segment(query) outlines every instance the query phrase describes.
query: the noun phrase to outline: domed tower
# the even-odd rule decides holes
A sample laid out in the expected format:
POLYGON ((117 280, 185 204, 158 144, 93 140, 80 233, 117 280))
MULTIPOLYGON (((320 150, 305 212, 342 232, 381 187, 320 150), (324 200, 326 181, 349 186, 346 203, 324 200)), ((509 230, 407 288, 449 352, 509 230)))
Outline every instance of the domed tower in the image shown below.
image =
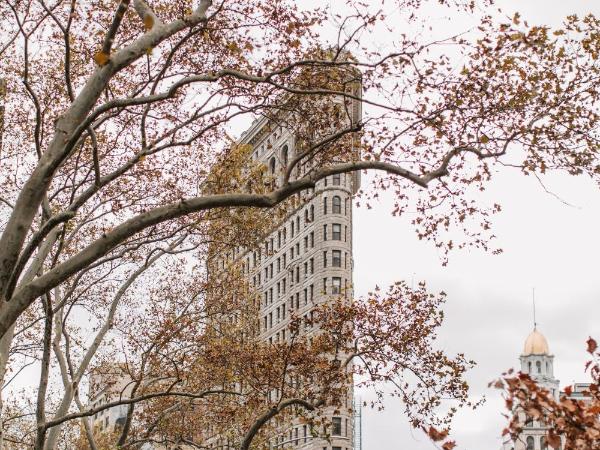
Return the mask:
POLYGON ((553 366, 554 356, 550 354, 548 343, 544 335, 534 327, 534 330, 530 333, 525 342, 523 353, 520 357, 521 365, 521 372, 528 374, 535 381, 541 386, 545 387, 552 393, 555 398, 558 398, 559 392, 559 381, 554 377, 553 366))
MULTIPOLYGON (((559 381, 554 377, 553 368, 554 356, 550 354, 548 343, 543 334, 535 327, 526 339, 523 351, 520 357, 521 367, 521 372, 528 374, 539 385, 549 390, 556 399, 559 395, 559 381)), ((547 427, 542 420, 536 419, 527 415, 525 411, 517 404, 514 410, 523 426, 522 432, 516 441, 509 440, 503 443, 502 450, 550 450, 547 440, 547 427)))

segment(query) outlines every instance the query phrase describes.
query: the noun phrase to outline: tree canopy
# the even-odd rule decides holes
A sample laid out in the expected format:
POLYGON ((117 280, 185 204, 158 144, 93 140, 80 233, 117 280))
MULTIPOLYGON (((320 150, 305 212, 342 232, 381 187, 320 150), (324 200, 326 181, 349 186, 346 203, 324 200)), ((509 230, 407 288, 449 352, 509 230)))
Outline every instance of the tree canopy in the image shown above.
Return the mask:
MULTIPOLYGON (((80 400, 79 387, 95 371, 126 358, 134 389, 127 424, 117 440, 120 447, 139 445, 160 435, 169 443, 190 435, 184 414, 194 414, 192 398, 214 411, 200 428, 215 430, 235 416, 239 448, 246 448, 277 415, 336 404, 343 395, 334 389, 349 372, 330 361, 331 350, 357 339, 356 347, 343 353, 365 357, 353 370, 375 388, 390 381, 404 401, 412 423, 452 449, 447 430, 451 415, 435 415, 443 397, 470 406, 462 374, 472 364, 463 355, 447 356, 433 347, 442 297, 400 283, 349 305, 337 302, 317 313, 315 320, 330 333, 313 343, 302 338, 282 346, 262 346, 248 335, 252 326, 216 340, 208 331, 215 320, 206 300, 221 291, 220 313, 233 314, 251 307, 251 291, 233 264, 227 281, 209 280, 205 275, 214 254, 258 245, 273 219, 327 176, 366 170, 378 171, 373 183, 357 194, 356 203, 364 205, 385 190, 394 194, 394 215, 417 211, 411 224, 418 235, 444 251, 473 245, 495 252, 490 216, 502 206, 480 194, 497 169, 539 175, 553 170, 599 178, 600 21, 595 16, 567 17, 561 28, 529 24, 517 14, 509 18, 487 13, 488 1, 440 0, 434 5, 480 16, 477 29, 441 40, 430 37, 424 0, 352 1, 306 5, 291 1, 90 0, 7 0, 0 4, 0 68, 3 123, 0 157, 0 371, 6 385, 31 363, 39 367, 39 383, 31 393, 3 399, 2 439, 5 443, 51 449, 72 441, 76 420, 96 414, 80 400), (292 134, 297 143, 276 184, 264 166, 253 159, 254 149, 231 136, 257 116, 292 134), (288 358, 297 362, 289 366, 322 381, 319 385, 294 384, 265 410, 264 395, 283 379, 289 381, 288 358), (465 239, 454 243, 447 231, 458 228, 465 239), (252 387, 239 400, 239 383, 252 387), (163 411, 178 411, 163 422, 163 411)), ((87 420, 81 421, 89 444, 96 445, 87 420)))

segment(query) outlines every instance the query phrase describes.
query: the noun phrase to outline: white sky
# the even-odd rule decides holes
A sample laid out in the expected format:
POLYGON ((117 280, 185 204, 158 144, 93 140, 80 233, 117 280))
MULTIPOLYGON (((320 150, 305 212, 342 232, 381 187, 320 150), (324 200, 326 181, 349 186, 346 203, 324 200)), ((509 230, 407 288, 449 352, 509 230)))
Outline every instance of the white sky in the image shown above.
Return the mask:
MULTIPOLYGON (((600 248, 600 189, 589 180, 556 175, 543 179, 546 187, 574 206, 568 206, 544 191, 535 178, 525 177, 516 172, 505 171, 496 175, 486 194, 490 198, 502 204, 504 211, 493 219, 494 229, 505 252, 498 256, 476 251, 454 251, 447 267, 443 267, 433 244, 418 241, 407 220, 392 217, 385 199, 375 209, 358 208, 355 212, 354 258, 355 264, 354 281, 358 294, 363 294, 376 284, 384 286, 395 280, 427 280, 430 290, 447 292, 446 317, 439 344, 449 352, 463 352, 479 364, 468 376, 474 396, 486 395, 487 402, 475 412, 466 410, 457 417, 452 431, 460 450, 498 450, 501 444, 501 431, 504 426, 503 403, 498 392, 487 388, 488 383, 510 367, 516 367, 526 337, 532 328, 532 288, 535 286, 538 328, 548 339, 551 351, 555 356, 555 373, 562 386, 586 379, 582 368, 586 360, 585 341, 590 335, 600 338, 600 279, 598 275, 600 248)), ((387 399, 385 412, 363 410, 363 450, 429 450, 437 448, 421 433, 410 429, 397 399, 387 399)), ((518 10, 529 23, 558 24, 566 14, 593 12, 600 15, 600 0, 523 0, 501 0, 496 3, 506 12, 518 10)))

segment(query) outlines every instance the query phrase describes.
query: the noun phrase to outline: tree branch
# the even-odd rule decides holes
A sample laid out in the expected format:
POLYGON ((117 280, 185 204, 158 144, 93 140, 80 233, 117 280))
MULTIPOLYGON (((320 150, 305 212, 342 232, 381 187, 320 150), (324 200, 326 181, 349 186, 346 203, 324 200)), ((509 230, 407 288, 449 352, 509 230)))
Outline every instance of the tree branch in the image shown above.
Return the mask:
POLYGON ((324 403, 323 401, 319 401, 313 404, 303 399, 298 398, 294 398, 283 401, 270 409, 257 419, 245 435, 240 447, 240 450, 249 450, 252 441, 261 428, 271 419, 288 407, 293 406, 300 406, 310 411, 313 411, 324 403))

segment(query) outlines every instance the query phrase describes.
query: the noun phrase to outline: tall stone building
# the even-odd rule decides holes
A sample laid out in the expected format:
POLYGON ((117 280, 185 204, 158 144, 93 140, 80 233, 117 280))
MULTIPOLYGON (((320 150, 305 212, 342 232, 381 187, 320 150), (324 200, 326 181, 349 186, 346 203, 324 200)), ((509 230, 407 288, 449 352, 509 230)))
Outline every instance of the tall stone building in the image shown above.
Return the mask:
MULTIPOLYGON (((264 248, 246 252, 244 266, 251 285, 261 294, 260 321, 260 337, 267 342, 276 342, 288 339, 286 335, 292 311, 298 317, 309 315, 314 306, 327 302, 333 296, 342 295, 352 299, 353 236, 352 232, 352 197, 360 187, 360 173, 332 175, 318 182, 313 192, 305 194, 299 206, 289 212, 285 220, 274 224, 270 233, 264 240, 264 248)), ((335 414, 331 410, 328 416, 331 437, 329 441, 312 436, 306 425, 295 424, 278 438, 277 448, 296 448, 306 450, 353 450, 352 389, 350 385, 346 408, 335 414)), ((242 135, 241 144, 250 144, 254 149, 253 159, 264 163, 273 177, 280 182, 288 162, 295 156, 295 137, 282 127, 271 129, 267 120, 263 119, 255 122, 249 130, 242 135)))
MULTIPOLYGON (((240 263, 244 277, 260 297, 259 318, 256 331, 263 342, 274 343, 288 340, 291 316, 310 317, 314 307, 340 296, 353 298, 352 277, 353 262, 352 197, 360 188, 360 172, 332 175, 317 182, 313 190, 296 195, 295 206, 286 210, 285 218, 275 214, 260 247, 247 249, 241 245, 225 254, 212 255, 208 268, 208 277, 218 277, 226 271, 229 263, 233 261, 240 263)), ((296 420, 284 426, 270 441, 270 449, 323 450, 353 450, 354 420, 352 410, 354 386, 350 386, 340 409, 326 408, 325 415, 327 438, 312 435, 310 428, 306 423, 296 420)), ((236 145, 252 149, 252 162, 265 164, 273 184, 281 184, 288 166, 297 154, 297 144, 295 134, 265 117, 254 121, 249 129, 243 133, 236 145)), ((229 438, 213 435, 211 429, 201 439, 206 448, 221 450, 231 449, 229 438)), ((351 101, 348 121, 358 121, 361 116, 360 100, 351 101)), ((311 170, 310 164, 299 164, 290 176, 291 181, 311 170)), ((356 96, 360 96, 360 82, 352 82, 350 88, 356 96)), ((358 157, 358 150, 354 151, 354 135, 350 140, 352 157, 358 157)), ((318 329, 312 329, 308 333, 318 333, 318 329)), ((152 448, 164 448, 153 444, 152 448)), ((329 99, 334 103, 340 99, 329 99)), ((210 190, 209 182, 205 189, 210 190)))

